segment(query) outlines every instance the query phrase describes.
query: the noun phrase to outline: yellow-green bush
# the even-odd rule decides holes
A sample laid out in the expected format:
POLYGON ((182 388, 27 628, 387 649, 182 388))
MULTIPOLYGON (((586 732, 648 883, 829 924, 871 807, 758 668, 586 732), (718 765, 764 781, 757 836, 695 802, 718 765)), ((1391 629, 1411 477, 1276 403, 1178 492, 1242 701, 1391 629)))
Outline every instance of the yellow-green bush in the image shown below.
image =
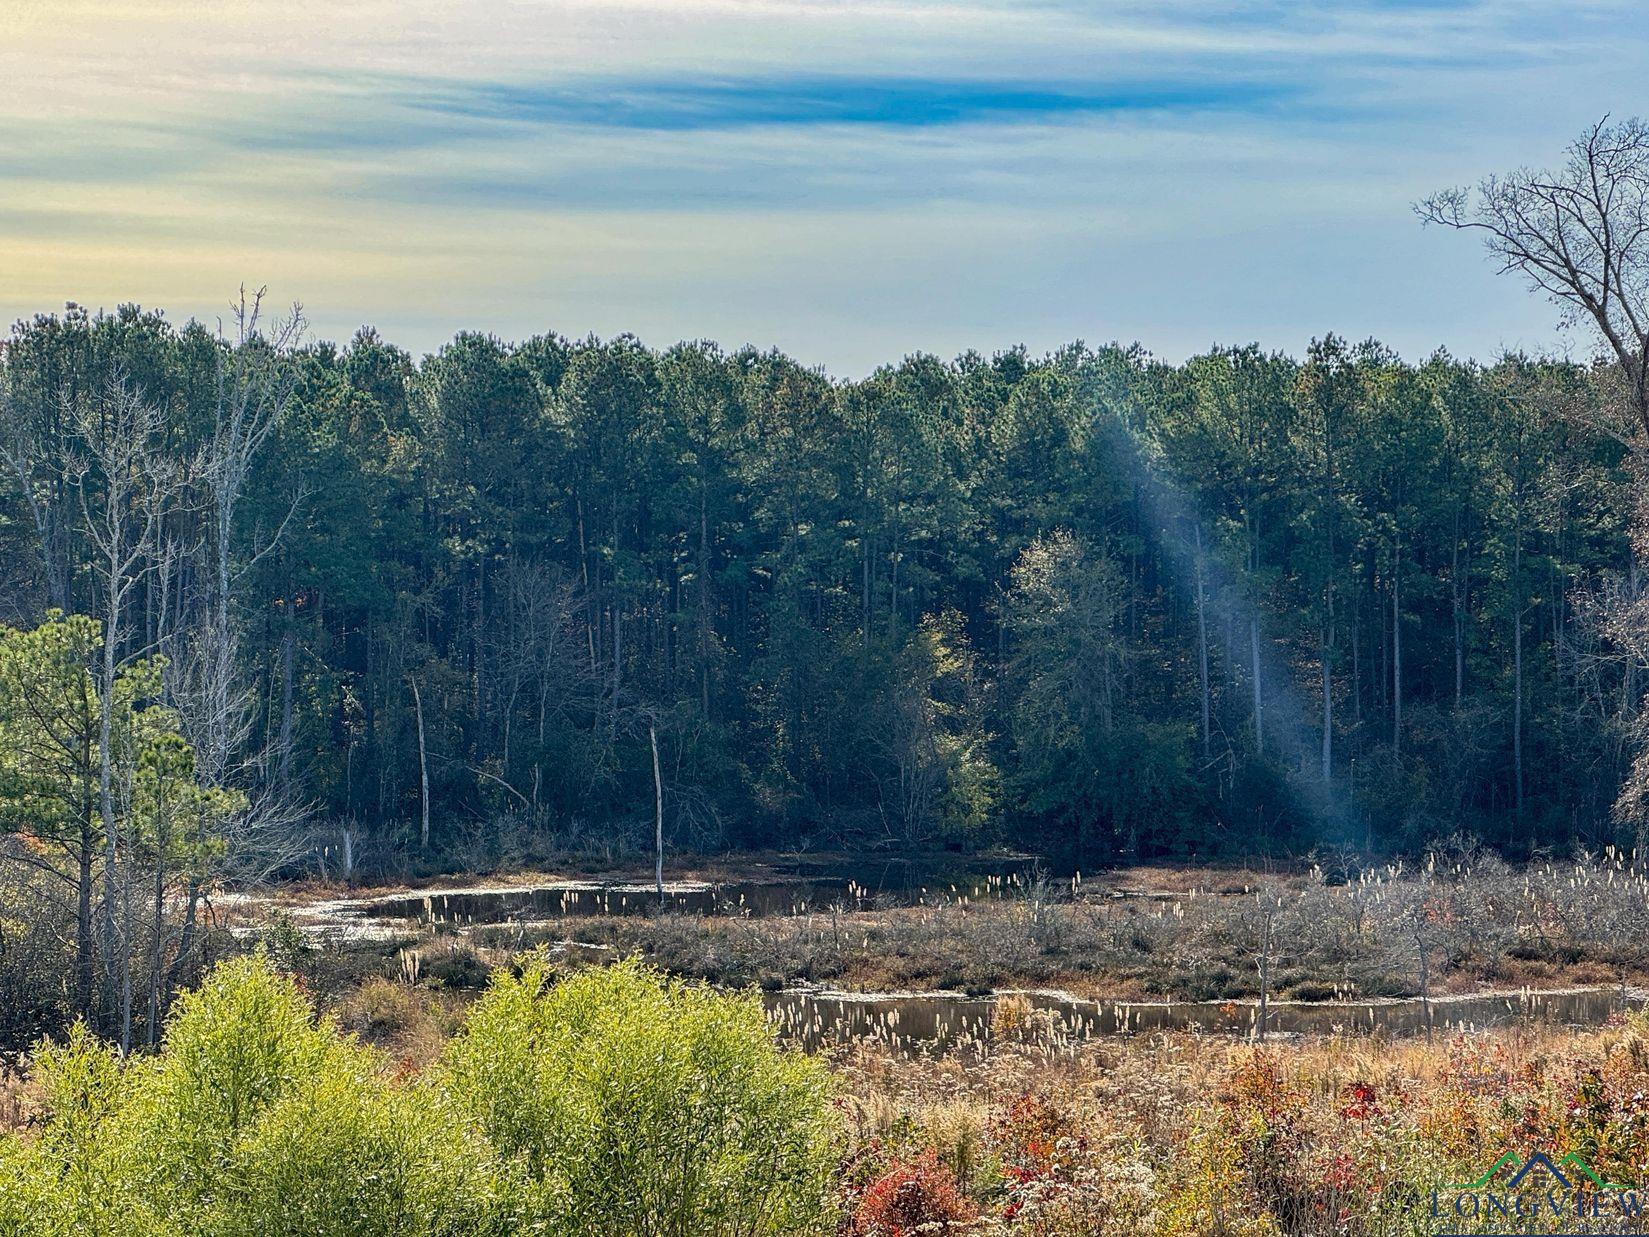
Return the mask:
POLYGON ((634 966, 583 977, 551 990, 542 964, 496 981, 436 1077, 402 1079, 384 1057, 315 1015, 302 991, 261 956, 226 963, 174 1010, 159 1054, 125 1062, 82 1028, 36 1057, 49 1115, 37 1133, 0 1138, 0 1235, 123 1237, 432 1237, 539 1232, 797 1233, 819 1224, 831 1155, 821 1068, 775 1048, 754 1003, 672 984, 634 966))
POLYGON ((446 1065, 451 1093, 522 1179, 520 1221, 571 1234, 683 1233, 803 1234, 820 1226, 833 1152, 829 1134, 826 1074, 817 1061, 776 1050, 755 996, 731 997, 671 980, 634 962, 587 972, 555 985, 541 959, 529 962, 518 975, 497 974, 448 1051, 446 1065))
POLYGON ((214 1209, 213 1232, 229 1237, 320 1237, 465 1235, 499 1230, 494 1219, 497 1199, 489 1149, 458 1117, 441 1094, 425 1086, 396 1087, 378 1078, 337 1071, 275 1105, 241 1145, 233 1170, 234 1192, 214 1209))
POLYGON ((325 1022, 317 1023, 304 995, 260 957, 224 963, 201 989, 183 998, 168 1025, 163 1052, 124 1064, 80 1027, 65 1044, 41 1051, 36 1066, 47 1087, 50 1117, 38 1139, 0 1142, 8 1168, 6 1194, 0 1196, 0 1231, 36 1234, 178 1235, 281 1234, 351 1237, 457 1234, 483 1229, 492 1208, 490 1157, 432 1088, 398 1086, 385 1075, 381 1059, 325 1022))

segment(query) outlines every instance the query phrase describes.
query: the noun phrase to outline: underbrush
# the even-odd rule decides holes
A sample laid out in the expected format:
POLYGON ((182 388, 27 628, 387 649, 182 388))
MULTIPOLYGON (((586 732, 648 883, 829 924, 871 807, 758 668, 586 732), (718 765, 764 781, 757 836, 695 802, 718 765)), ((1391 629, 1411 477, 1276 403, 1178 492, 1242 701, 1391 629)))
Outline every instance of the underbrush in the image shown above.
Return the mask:
MULTIPOLYGON (((6 1084, 13 1132, 0 1136, 0 1234, 304 1235, 581 1233, 827 1234, 849 1237, 1125 1234, 1384 1237, 1435 1231, 1434 1199, 1447 1203, 1509 1152, 1519 1164, 1539 1150, 1607 1210, 1620 1185, 1635 1193, 1649 1147, 1649 1017, 1632 1014, 1592 1033, 1523 1029, 1435 1041, 1338 1038, 1261 1045, 1181 1033, 1057 1046, 1005 1033, 963 1054, 896 1054, 865 1041, 813 1058, 777 1047, 755 997, 717 994, 631 962, 559 975, 542 952, 496 972, 479 998, 428 986, 409 956, 399 979, 373 978, 317 1017, 304 983, 259 954, 227 962, 174 1009, 161 1051, 124 1060, 79 1027, 6 1084), (1588 1193, 1577 1162, 1612 1189, 1588 1193)), ((1510 1192, 1511 1165, 1486 1189, 1510 1192)), ((1451 1214, 1448 1231, 1478 1231, 1451 1214)))
MULTIPOLYGON (((1453 1211, 1457 1195, 1469 1211, 1493 1192, 1531 1204, 1559 1186, 1540 1172, 1520 1189, 1509 1184, 1514 1172, 1537 1150, 1557 1164, 1581 1162, 1608 1185, 1624 1185, 1628 1209, 1644 1196, 1643 1166, 1649 1153, 1649 1021, 1635 1015, 1594 1033, 1546 1032, 1402 1042, 1342 1039, 1261 1047, 1180 1034, 1114 1042, 1056 1054, 1011 1045, 974 1059, 900 1057, 862 1047, 842 1052, 833 1063, 844 1092, 847 1147, 837 1181, 850 1233, 888 1237, 897 1232, 996 1232, 1054 1237, 1174 1234, 1368 1237, 1507 1230, 1453 1211), (1508 1151, 1515 1158, 1479 1193, 1452 1190, 1451 1184, 1475 1181, 1508 1151)), ((1640 1231, 1619 1212, 1621 1191, 1597 1191, 1571 1166, 1576 1205, 1597 1203, 1600 1231, 1640 1231)), ((1517 1220, 1518 1232, 1579 1231, 1548 1216, 1517 1220)))

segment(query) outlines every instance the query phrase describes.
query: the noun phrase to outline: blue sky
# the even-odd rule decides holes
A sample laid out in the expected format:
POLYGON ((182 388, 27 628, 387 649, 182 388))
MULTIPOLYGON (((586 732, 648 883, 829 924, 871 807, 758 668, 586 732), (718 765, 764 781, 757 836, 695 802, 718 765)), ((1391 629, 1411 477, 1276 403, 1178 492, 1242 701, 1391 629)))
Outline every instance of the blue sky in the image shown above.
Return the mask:
POLYGON ((1649 62, 1638 5, 1597 2, 1102 3, 1020 0, 317 0, 9 0, 0 54, 0 314, 133 300, 211 319, 243 281, 304 303, 317 335, 344 338, 364 321, 420 351, 467 327, 517 337, 543 330, 772 345, 846 375, 913 352, 1133 339, 1173 360, 1221 341, 1298 350, 1315 334, 1374 335, 1414 357, 1438 347, 1486 358, 1505 348, 1585 349, 1557 332, 1553 310, 1496 273, 1470 239, 1420 228, 1408 205, 1429 190, 1523 163, 1544 163, 1596 116, 1636 110, 1649 62))

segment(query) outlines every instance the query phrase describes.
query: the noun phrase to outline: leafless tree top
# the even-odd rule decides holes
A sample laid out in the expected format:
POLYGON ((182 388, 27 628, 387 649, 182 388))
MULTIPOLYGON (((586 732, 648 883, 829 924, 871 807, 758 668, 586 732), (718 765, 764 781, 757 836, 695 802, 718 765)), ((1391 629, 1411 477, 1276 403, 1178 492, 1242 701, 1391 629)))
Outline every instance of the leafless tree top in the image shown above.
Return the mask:
POLYGON ((1628 399, 1637 431, 1649 434, 1649 124, 1636 118, 1612 124, 1606 116, 1572 144, 1562 165, 1552 170, 1520 169, 1504 176, 1491 176, 1474 188, 1443 189, 1417 204, 1416 210, 1426 222, 1481 232, 1505 271, 1520 273, 1564 309, 1566 320, 1593 326, 1628 380, 1628 399))

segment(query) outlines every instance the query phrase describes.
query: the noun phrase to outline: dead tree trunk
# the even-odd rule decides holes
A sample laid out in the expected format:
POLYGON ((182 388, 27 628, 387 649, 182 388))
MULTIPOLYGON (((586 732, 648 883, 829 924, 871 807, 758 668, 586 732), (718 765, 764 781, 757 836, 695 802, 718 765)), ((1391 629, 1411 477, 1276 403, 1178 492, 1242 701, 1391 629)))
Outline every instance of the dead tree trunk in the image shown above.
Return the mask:
POLYGON ((415 714, 419 753, 421 821, 420 826, 420 848, 427 852, 430 840, 430 801, 425 722, 420 689, 416 678, 409 676, 415 704, 415 714))
POLYGON ((1208 638, 1205 605, 1205 588, 1202 531, 1199 523, 1196 528, 1196 597, 1199 643, 1199 671, 1201 732, 1203 757, 1205 761, 1209 758, 1211 745, 1211 719, 1208 638))
POLYGON ((660 904, 664 902, 663 866, 664 862, 664 824, 662 782, 656 728, 656 723, 650 721, 649 729, 655 797, 655 873, 657 892, 660 904))

